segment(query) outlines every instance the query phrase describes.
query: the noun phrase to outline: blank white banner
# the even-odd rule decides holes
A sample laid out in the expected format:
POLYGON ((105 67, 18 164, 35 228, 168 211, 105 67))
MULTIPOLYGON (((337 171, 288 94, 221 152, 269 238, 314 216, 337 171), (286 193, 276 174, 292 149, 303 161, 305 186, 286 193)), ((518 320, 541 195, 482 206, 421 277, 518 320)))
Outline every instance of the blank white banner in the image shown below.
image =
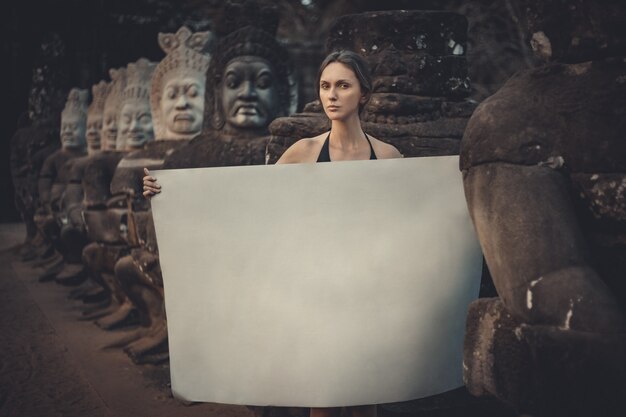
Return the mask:
POLYGON ((163 191, 152 203, 163 275, 168 322, 172 391, 185 400, 236 404, 317 407, 343 406, 403 401, 441 393, 462 386, 462 345, 467 307, 478 294, 482 261, 481 254, 467 210, 457 156, 289 165, 233 167, 154 171, 163 191))

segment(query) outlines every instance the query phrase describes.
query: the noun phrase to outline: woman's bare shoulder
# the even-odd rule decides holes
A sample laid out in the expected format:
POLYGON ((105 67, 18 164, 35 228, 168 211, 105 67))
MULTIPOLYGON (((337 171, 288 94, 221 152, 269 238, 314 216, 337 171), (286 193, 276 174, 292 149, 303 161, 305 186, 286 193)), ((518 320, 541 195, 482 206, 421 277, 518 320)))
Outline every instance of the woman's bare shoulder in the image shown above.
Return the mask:
POLYGON ((377 159, 383 159, 402 158, 403 156, 396 147, 390 144, 384 142, 372 136, 367 135, 369 136, 372 146, 376 155, 377 159))
POLYGON ((280 164, 299 163, 316 162, 320 151, 328 132, 326 132, 314 137, 300 139, 287 149, 276 163, 280 164))

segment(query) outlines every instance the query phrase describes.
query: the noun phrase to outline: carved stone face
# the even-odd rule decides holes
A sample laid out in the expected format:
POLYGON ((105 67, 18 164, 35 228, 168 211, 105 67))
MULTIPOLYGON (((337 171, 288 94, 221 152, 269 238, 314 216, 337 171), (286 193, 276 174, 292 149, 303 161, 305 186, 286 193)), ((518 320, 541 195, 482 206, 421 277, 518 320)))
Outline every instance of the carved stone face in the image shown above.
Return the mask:
POLYGON ((161 110, 165 128, 165 137, 169 139, 186 138, 192 137, 200 133, 202 129, 203 121, 205 85, 204 79, 188 76, 184 78, 175 78, 166 83, 161 100, 161 110))
POLYGON ((262 58, 253 56, 242 56, 232 60, 226 65, 221 90, 221 102, 226 124, 231 130, 264 128, 274 119, 279 109, 278 96, 272 68, 269 62, 262 58))
POLYGON ((141 148, 148 142, 154 140, 154 135, 152 119, 149 102, 146 100, 141 102, 135 101, 128 102, 123 105, 120 115, 119 128, 119 140, 124 141, 126 149, 137 149, 141 148))
POLYGON ((65 148, 74 149, 84 147, 85 143, 85 134, 86 128, 85 123, 85 119, 78 114, 72 113, 61 116, 62 117, 60 132, 62 147, 65 148))
POLYGON ((102 150, 116 150, 116 145, 118 130, 118 115, 113 106, 110 108, 105 108, 103 116, 102 129, 101 133, 102 143, 102 150))
POLYGON ((87 143, 89 150, 99 150, 101 146, 101 134, 103 117, 101 113, 93 113, 88 115, 87 120, 86 135, 87 143))

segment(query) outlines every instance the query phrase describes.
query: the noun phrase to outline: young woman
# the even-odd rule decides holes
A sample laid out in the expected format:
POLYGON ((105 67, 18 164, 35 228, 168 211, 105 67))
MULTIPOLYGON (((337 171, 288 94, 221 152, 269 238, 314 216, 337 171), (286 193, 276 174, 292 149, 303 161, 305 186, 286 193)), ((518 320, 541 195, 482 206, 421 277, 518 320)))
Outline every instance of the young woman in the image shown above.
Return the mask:
POLYGON ((277 163, 329 162, 333 161, 378 159, 397 158, 402 156, 396 148, 366 134, 362 129, 359 117, 360 111, 369 100, 371 93, 371 80, 367 66, 362 57, 351 51, 332 52, 321 64, 318 76, 319 99, 327 116, 331 121, 331 130, 313 138, 302 139, 290 147, 281 157, 277 163))
MULTIPOLYGON (((399 151, 394 147, 366 134, 362 129, 359 117, 360 110, 367 104, 371 94, 372 82, 367 65, 361 56, 351 51, 340 51, 329 54, 321 65, 318 74, 319 98, 326 114, 331 121, 331 130, 313 138, 301 139, 285 151, 277 164, 325 162, 355 160, 386 159, 402 157, 399 151)), ((376 405, 359 406, 347 407, 348 414, 352 417, 376 417, 376 405)), ((144 180, 144 195, 147 199, 159 192, 161 188, 147 171, 144 180)), ((311 408, 310 417, 340 417, 341 408, 311 408)))

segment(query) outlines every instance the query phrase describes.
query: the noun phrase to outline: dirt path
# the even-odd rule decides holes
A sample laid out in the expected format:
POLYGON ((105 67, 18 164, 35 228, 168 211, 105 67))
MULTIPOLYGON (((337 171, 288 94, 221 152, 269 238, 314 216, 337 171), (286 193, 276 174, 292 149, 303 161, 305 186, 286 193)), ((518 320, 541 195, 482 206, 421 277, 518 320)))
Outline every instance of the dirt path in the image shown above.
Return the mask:
POLYGON ((184 405, 172 397, 169 387, 169 370, 167 365, 155 366, 150 365, 136 366, 120 349, 102 349, 105 345, 120 337, 120 332, 105 332, 88 321, 79 321, 79 304, 68 299, 69 290, 53 283, 37 283, 38 270, 18 261, 14 248, 23 238, 23 226, 0 224, 0 417, 101 417, 194 417, 198 416, 251 417, 252 413, 245 407, 214 404, 184 405))

